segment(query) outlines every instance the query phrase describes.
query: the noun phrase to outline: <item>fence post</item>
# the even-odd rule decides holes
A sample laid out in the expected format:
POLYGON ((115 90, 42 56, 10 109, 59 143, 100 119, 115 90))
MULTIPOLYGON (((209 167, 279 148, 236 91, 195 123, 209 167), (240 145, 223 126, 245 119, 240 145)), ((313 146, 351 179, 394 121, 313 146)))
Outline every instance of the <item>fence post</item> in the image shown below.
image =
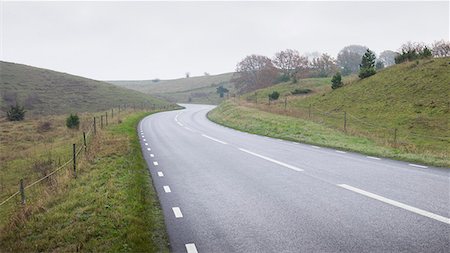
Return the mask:
POLYGON ((396 146, 397 142, 397 128, 395 128, 394 131, 394 143, 396 146))
POLYGON ((103 115, 101 115, 101 129, 103 129, 103 115))
POLYGON ((118 108, 118 114, 120 114, 120 109, 121 111, 120 105, 119 103, 118 108))
POLYGON ((108 112, 106 112, 105 115, 105 123, 107 127, 108 124, 108 112))
POLYGON ((77 177, 76 172, 76 145, 74 142, 73 147, 73 174, 75 178, 77 177))
POLYGON ((111 112, 111 118, 112 120, 114 116, 114 112, 112 107, 111 112))
POLYGON ((21 196, 21 203, 24 205, 26 201, 25 192, 24 190, 23 179, 20 179, 20 184, 19 188, 21 196))
POLYGON ((83 130, 83 139, 84 145, 85 153, 87 153, 87 145, 86 138, 86 134, 83 130))
POLYGON ((95 135, 96 133, 96 117, 93 117, 93 129, 95 135))
POLYGON ((309 113, 309 118, 311 118, 311 104, 309 104, 308 115, 309 113))
POLYGON ((344 131, 346 131, 347 119, 346 115, 346 111, 344 111, 344 131))
POLYGON ((284 106, 284 110, 288 109, 287 108, 287 96, 285 97, 284 106))

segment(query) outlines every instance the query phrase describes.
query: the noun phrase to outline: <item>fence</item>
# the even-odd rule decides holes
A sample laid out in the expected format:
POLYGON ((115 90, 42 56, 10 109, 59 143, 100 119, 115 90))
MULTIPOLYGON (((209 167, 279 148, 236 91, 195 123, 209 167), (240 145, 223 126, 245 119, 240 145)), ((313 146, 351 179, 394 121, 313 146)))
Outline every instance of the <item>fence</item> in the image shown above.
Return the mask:
POLYGON ((428 146, 427 149, 435 149, 441 152, 443 145, 450 145, 450 136, 424 135, 396 127, 388 126, 388 124, 370 122, 362 117, 354 115, 340 108, 337 108, 327 111, 322 110, 312 105, 304 106, 297 102, 289 96, 287 96, 274 100, 267 99, 263 100, 254 96, 249 96, 244 99, 237 97, 234 101, 239 104, 265 111, 273 113, 291 116, 311 121, 333 128, 352 135, 368 137, 378 143, 409 151, 417 151, 420 147, 420 139, 426 138, 428 143, 433 143, 433 145, 428 146))
POLYGON ((100 130, 111 124, 113 118, 122 113, 136 111, 143 111, 153 110, 155 111, 169 109, 173 107, 171 105, 159 107, 154 104, 143 103, 141 104, 128 104, 120 105, 115 108, 108 110, 100 115, 92 117, 92 121, 88 124, 88 128, 80 134, 79 141, 75 143, 70 144, 71 152, 71 157, 61 164, 61 161, 58 162, 59 166, 55 168, 49 173, 25 186, 23 178, 18 181, 18 190, 0 202, 0 208, 4 207, 7 203, 20 203, 21 205, 25 205, 27 201, 27 197, 31 188, 35 187, 42 182, 50 179, 59 172, 70 167, 71 170, 72 178, 77 178, 78 169, 77 166, 79 163, 81 158, 88 153, 88 147, 91 143, 94 137, 98 134, 100 130), (16 199, 16 202, 12 201, 16 199))

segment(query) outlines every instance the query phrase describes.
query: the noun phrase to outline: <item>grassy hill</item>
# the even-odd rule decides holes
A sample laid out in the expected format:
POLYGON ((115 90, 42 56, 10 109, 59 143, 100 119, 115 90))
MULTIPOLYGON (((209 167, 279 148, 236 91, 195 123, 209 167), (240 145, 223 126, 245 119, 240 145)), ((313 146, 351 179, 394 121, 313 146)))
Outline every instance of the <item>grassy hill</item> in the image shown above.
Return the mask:
MULTIPOLYGON (((260 117, 266 117, 266 125, 270 125, 270 121, 275 119, 275 114, 297 119, 300 118, 334 130, 340 135, 355 136, 370 140, 371 145, 383 147, 383 150, 371 150, 370 153, 382 156, 411 160, 443 166, 449 166, 449 151, 450 139, 449 116, 450 58, 440 58, 396 65, 385 69, 373 76, 362 80, 350 78, 345 86, 336 90, 331 90, 330 83, 326 84, 325 79, 315 79, 303 80, 296 84, 284 83, 257 91, 258 101, 257 105, 254 92, 242 96, 239 105, 226 105, 227 110, 219 107, 218 112, 211 114, 216 121, 223 116, 233 114, 239 114, 238 118, 233 118, 237 126, 245 124, 256 111, 244 109, 249 108, 270 113, 260 117), (313 91, 308 95, 291 95, 292 89, 310 87, 313 91), (267 95, 274 90, 281 92, 281 98, 269 105, 267 95), (287 102, 285 107, 285 96, 287 102)), ((284 131, 297 133, 289 136, 290 139, 363 152, 367 152, 367 148, 356 147, 354 140, 348 142, 332 143, 322 140, 314 140, 304 136, 294 128, 283 128, 284 131)), ((243 130, 252 131, 261 130, 264 124, 243 130)), ((288 120, 289 124, 294 124, 292 120, 288 120)), ((228 124, 224 119, 222 124, 228 124)), ((308 134, 321 134, 312 132, 308 134)))
POLYGON ((216 92, 216 88, 222 85, 226 88, 232 91, 234 88, 230 81, 232 77, 233 73, 225 73, 223 74, 176 79, 170 80, 153 80, 131 81, 107 81, 118 86, 134 90, 153 95, 157 97, 165 99, 172 102, 182 102, 214 104, 220 103, 223 99, 220 98, 216 92))
POLYGON ((17 102, 22 105, 27 109, 29 115, 39 115, 62 114, 73 112, 99 111, 114 107, 120 104, 140 104, 144 103, 162 105, 168 104, 167 102, 136 91, 118 87, 104 82, 89 79, 64 73, 18 64, 6 62, 0 62, 0 106, 1 114, 4 115, 5 111, 8 106, 17 102))

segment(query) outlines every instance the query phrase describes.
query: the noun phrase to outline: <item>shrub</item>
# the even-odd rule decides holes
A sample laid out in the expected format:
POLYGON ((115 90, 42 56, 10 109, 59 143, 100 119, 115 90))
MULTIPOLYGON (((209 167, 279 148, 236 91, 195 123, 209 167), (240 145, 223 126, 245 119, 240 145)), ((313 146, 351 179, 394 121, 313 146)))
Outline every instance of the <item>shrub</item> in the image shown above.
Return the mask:
POLYGON ((10 121, 20 121, 24 120, 25 112, 26 112, 23 106, 22 107, 16 104, 15 106, 10 106, 10 108, 7 112, 7 119, 10 121))
POLYGON ((307 94, 311 92, 313 90, 309 89, 298 88, 292 91, 291 92, 292 95, 303 94, 307 94))
POLYGON ((79 118, 77 114, 70 114, 70 115, 66 120, 66 126, 71 129, 76 129, 74 128, 78 129, 79 127, 79 122, 80 124, 79 118))
POLYGON ((340 72, 338 72, 333 76, 331 81, 332 85, 331 84, 332 89, 336 89, 341 87, 343 86, 342 79, 340 72))
POLYGON ((276 100, 278 99, 280 95, 279 92, 275 91, 272 92, 272 93, 268 95, 270 101, 271 100, 276 100))
POLYGON ((44 132, 50 131, 52 127, 51 128, 51 123, 47 121, 43 122, 40 122, 37 127, 37 132, 41 133, 44 132))

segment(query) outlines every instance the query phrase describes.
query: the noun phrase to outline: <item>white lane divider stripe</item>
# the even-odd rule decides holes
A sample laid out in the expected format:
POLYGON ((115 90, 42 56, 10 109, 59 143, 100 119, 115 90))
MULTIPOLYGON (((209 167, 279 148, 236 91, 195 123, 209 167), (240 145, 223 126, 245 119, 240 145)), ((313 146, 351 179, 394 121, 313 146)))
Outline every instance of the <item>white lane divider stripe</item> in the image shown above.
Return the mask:
POLYGON ((188 243, 190 244, 185 244, 186 249, 187 253, 198 253, 197 249, 194 243, 188 243))
POLYGON ((146 139, 143 139, 143 141, 146 141, 146 139))
POLYGON ((381 160, 381 158, 370 156, 366 156, 366 158, 377 160, 381 160))
POLYGON ((409 166, 411 166, 421 168, 428 168, 428 166, 426 166, 415 164, 409 164, 409 166))
POLYGON ((157 171, 158 176, 160 177, 164 177, 164 176, 163 172, 159 171, 158 173, 157 171))
POLYGON ((224 144, 226 145, 227 143, 223 141, 219 140, 204 134, 202 134, 202 136, 211 140, 215 141, 219 143, 224 144))
POLYGON ((337 150, 335 150, 335 152, 343 154, 347 153, 348 152, 337 150))
POLYGON ((287 164, 280 161, 278 161, 274 159, 261 155, 245 149, 241 148, 238 149, 249 154, 256 156, 265 160, 269 161, 287 168, 291 169, 295 171, 304 171, 304 170, 292 165, 287 164))
POLYGON ((311 147, 318 149, 322 148, 321 147, 312 145, 311 147))
POLYGON ((179 122, 176 123, 180 126, 183 126, 183 124, 179 122))
POLYGON ((149 151, 151 151, 151 149, 149 148, 146 149, 149 151))
POLYGON ((182 218, 183 216, 181 211, 179 207, 173 207, 172 209, 176 218, 182 218))
POLYGON ((166 193, 170 193, 171 191, 170 187, 168 186, 163 186, 163 188, 166 193))
POLYGON ((417 214, 436 220, 445 223, 450 224, 450 219, 424 210, 407 205, 378 195, 373 193, 368 192, 351 186, 344 184, 338 184, 338 187, 339 186, 346 189, 360 194, 373 199, 398 207, 417 214))
POLYGON ((145 143, 146 146, 148 146, 148 143, 145 143))
POLYGON ((157 161, 155 161, 152 163, 156 166, 158 166, 159 165, 157 161))
POLYGON ((154 154, 150 154, 150 157, 154 157, 154 154))

